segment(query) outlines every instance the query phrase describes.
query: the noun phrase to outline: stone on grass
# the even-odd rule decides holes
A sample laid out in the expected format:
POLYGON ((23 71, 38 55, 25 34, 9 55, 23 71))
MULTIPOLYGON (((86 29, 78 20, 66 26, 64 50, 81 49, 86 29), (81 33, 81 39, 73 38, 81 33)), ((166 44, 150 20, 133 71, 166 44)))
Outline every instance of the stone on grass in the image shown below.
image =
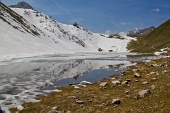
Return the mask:
POLYGON ((145 81, 141 84, 144 85, 149 84, 147 83, 149 82, 145 81))
POLYGON ((46 113, 57 113, 57 111, 53 109, 48 112, 46 113))
POLYGON ((121 102, 121 100, 117 98, 118 99, 113 99, 112 102, 112 104, 120 104, 121 102))
POLYGON ((100 84, 100 87, 105 87, 107 84, 107 82, 104 82, 100 84))
POLYGON ((112 81, 112 83, 114 86, 122 83, 118 80, 114 80, 116 81, 112 81))
POLYGON ((138 93, 138 94, 140 97, 144 97, 149 94, 150 94, 150 90, 148 89, 144 90, 140 90, 138 93))
POLYGON ((67 111, 66 113, 71 113, 71 111, 67 111))
POLYGON ((84 104, 84 101, 82 101, 78 99, 77 98, 76 103, 80 104, 84 104))
POLYGON ((139 78, 142 76, 137 73, 136 74, 135 72, 134 77, 139 78))
POLYGON ((155 89, 155 85, 153 85, 149 86, 153 89, 155 89))
POLYGON ((123 80, 122 85, 128 84, 128 81, 124 81, 123 80))
POLYGON ((154 81, 158 79, 157 78, 153 78, 150 80, 154 81))
POLYGON ((131 98, 131 95, 126 95, 126 98, 131 98))
POLYGON ((126 89, 125 94, 129 94, 130 92, 131 91, 127 90, 126 89))
POLYGON ((69 96, 66 98, 70 99, 71 98, 75 98, 76 100, 76 96, 69 96))
POLYGON ((131 79, 126 79, 126 81, 131 82, 131 79))
POLYGON ((139 80, 135 80, 135 82, 139 82, 139 80))

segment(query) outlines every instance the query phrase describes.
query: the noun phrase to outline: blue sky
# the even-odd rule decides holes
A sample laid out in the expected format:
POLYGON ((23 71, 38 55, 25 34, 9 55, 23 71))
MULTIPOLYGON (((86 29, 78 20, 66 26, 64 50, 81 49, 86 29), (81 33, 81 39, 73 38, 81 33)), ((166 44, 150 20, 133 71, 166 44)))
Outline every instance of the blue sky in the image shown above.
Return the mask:
MULTIPOLYGON (((66 24, 72 24, 76 22, 81 25, 93 32, 104 33, 116 33, 122 31, 127 31, 131 30, 135 28, 143 28, 153 26, 157 27, 158 26, 162 23, 169 19, 170 19, 170 0, 26 0, 24 1, 28 3, 31 5, 39 12, 45 13, 46 14, 50 16, 59 22, 66 24)), ((7 5, 7 6, 16 4, 22 0, 1 0, 3 3, 7 5)))

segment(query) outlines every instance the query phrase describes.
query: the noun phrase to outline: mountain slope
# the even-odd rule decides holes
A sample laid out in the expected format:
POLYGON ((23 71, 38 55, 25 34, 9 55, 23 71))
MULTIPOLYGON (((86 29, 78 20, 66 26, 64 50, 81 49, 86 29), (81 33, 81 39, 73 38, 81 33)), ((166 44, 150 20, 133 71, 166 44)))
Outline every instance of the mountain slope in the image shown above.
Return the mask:
POLYGON ((160 50, 161 49, 165 48, 170 47, 170 19, 168 20, 162 24, 157 28, 145 36, 138 38, 138 40, 136 41, 132 41, 128 46, 128 48, 132 50, 134 52, 155 52, 160 50))
POLYGON ((128 37, 124 35, 123 37, 125 37, 123 40, 114 38, 110 39, 106 35, 102 35, 95 33, 91 32, 79 25, 76 26, 63 24, 58 22, 46 15, 38 12, 31 9, 13 8, 11 8, 11 9, 4 5, 5 4, 0 3, 0 36, 1 34, 0 43, 0 61, 7 60, 14 58, 27 57, 40 55, 51 54, 65 53, 66 54, 72 52, 70 53, 81 52, 98 52, 99 47, 100 49, 101 47, 103 51, 107 52, 111 50, 111 51, 120 52, 126 52, 127 50, 126 48, 127 44, 132 38, 128 37))

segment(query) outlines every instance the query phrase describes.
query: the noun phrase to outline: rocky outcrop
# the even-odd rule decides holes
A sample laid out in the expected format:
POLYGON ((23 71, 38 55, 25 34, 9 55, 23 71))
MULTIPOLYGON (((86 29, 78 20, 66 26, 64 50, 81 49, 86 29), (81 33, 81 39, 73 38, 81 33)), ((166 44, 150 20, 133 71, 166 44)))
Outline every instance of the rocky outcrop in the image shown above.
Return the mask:
POLYGON ((9 7, 13 8, 17 8, 30 9, 34 10, 34 8, 30 5, 27 3, 23 1, 21 2, 20 2, 16 5, 10 5, 9 7))

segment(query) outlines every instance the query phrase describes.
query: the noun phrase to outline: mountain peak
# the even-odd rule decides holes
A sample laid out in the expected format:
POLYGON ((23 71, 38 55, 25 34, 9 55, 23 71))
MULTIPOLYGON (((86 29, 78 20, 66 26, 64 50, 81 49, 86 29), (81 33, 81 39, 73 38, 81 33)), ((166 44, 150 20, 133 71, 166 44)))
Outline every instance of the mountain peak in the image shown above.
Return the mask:
POLYGON ((10 5, 9 7, 13 8, 17 8, 30 9, 34 10, 34 8, 30 5, 24 1, 20 2, 16 5, 10 5))

